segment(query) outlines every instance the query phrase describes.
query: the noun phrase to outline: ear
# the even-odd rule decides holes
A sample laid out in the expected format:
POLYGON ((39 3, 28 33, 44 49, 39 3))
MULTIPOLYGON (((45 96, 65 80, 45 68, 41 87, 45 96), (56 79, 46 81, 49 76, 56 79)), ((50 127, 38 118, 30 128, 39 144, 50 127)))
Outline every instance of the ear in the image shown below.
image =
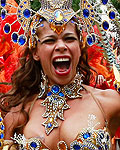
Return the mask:
POLYGON ((33 55, 33 59, 37 61, 41 60, 40 59, 38 54, 36 53, 38 52, 34 52, 33 55))

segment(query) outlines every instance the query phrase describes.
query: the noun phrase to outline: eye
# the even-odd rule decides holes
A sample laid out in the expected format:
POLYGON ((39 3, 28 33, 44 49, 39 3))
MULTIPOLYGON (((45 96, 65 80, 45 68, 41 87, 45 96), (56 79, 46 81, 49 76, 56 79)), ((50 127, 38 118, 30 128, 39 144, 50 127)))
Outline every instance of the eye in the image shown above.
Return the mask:
POLYGON ((43 45, 43 43, 46 44, 51 44, 55 42, 55 39, 47 39, 41 42, 43 45))
POLYGON ((70 37, 65 37, 65 41, 73 41, 77 40, 77 38, 72 36, 68 36, 70 37))

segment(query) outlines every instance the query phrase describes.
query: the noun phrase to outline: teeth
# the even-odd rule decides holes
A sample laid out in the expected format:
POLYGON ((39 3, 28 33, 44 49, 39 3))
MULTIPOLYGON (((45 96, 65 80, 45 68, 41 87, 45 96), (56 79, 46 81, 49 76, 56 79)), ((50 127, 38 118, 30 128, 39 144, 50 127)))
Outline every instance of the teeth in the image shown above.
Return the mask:
POLYGON ((65 61, 69 61, 69 58, 58 58, 53 61, 55 62, 60 62, 65 61))

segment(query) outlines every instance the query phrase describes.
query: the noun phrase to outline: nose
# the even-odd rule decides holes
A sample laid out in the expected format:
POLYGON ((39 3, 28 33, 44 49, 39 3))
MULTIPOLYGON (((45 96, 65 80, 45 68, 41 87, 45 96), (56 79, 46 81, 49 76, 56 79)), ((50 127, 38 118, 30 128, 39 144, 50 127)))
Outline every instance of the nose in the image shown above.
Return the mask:
POLYGON ((58 40, 56 44, 55 49, 56 51, 60 51, 63 52, 67 50, 67 47, 64 41, 62 40, 58 40))

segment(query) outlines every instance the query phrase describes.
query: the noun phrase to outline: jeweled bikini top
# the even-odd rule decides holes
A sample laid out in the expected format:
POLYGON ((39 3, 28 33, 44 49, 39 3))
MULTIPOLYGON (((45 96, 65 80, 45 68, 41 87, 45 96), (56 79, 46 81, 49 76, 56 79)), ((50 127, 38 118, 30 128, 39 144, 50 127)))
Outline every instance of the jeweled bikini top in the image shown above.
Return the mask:
MULTIPOLYGON (((64 142, 66 141, 61 141, 57 144, 58 150, 92 150, 110 150, 111 148, 110 136, 108 132, 106 127, 103 128, 105 129, 97 129, 96 131, 95 127, 99 124, 100 124, 99 122, 95 124, 94 123, 96 116, 92 114, 91 113, 88 117, 88 127, 83 129, 72 142, 68 145, 64 142)), ((13 138, 11 139, 15 140, 13 141, 19 145, 19 150, 39 150, 43 149, 46 150, 51 150, 42 142, 41 142, 39 138, 34 138, 26 139, 25 136, 20 134, 18 135, 15 134, 13 138)))

